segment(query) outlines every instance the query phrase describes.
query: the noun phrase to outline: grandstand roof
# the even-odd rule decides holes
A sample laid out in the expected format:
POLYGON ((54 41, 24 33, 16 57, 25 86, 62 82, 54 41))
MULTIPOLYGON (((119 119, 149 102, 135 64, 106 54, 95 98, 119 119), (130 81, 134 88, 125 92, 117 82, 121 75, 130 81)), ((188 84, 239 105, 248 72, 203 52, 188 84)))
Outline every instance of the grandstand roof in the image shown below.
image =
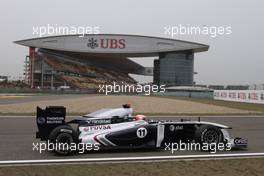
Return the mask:
POLYGON ((83 37, 76 35, 68 35, 56 36, 37 38, 15 41, 15 43, 26 46, 31 47, 41 48, 61 51, 76 52, 95 54, 123 54, 127 56, 147 56, 158 55, 158 53, 167 52, 173 52, 187 50, 191 50, 194 52, 198 52, 207 51, 210 46, 198 43, 179 40, 146 36, 134 35, 108 34, 91 34, 89 35, 84 35, 83 37))

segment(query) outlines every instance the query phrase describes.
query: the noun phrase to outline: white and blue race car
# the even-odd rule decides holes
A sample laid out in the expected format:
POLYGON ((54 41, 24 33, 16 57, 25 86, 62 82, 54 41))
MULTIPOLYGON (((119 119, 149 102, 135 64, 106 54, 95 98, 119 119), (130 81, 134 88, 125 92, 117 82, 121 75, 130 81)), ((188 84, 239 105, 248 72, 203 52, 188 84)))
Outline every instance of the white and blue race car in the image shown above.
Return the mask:
MULTIPOLYGON (((37 107, 37 118, 36 116, 38 131, 36 134, 36 138, 55 144, 78 144, 80 143, 98 147, 101 149, 114 149, 125 148, 129 149, 142 148, 164 148, 167 143, 183 142, 204 144, 220 143, 227 144, 232 148, 247 148, 247 140, 240 138, 231 138, 228 131, 231 127, 216 123, 201 121, 200 120, 194 121, 182 120, 178 121, 156 120, 147 119, 144 115, 131 116, 133 111, 129 104, 125 104, 120 108, 107 108, 79 117, 67 122, 65 121, 66 111, 66 107, 54 106, 50 106, 43 109, 37 107)), ((57 148, 53 150, 58 154, 67 155, 74 152, 71 148, 61 149, 57 148)))

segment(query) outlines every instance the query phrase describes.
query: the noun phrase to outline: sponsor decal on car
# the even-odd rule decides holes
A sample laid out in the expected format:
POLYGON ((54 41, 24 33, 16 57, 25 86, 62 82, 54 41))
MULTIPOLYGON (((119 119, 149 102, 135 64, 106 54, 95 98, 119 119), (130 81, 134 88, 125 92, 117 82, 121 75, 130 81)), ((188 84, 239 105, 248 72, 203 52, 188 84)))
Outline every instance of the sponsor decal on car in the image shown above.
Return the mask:
POLYGON ((142 138, 146 137, 147 133, 148 133, 146 128, 145 127, 141 127, 137 129, 136 133, 138 138, 142 138))
POLYGON ((179 125, 173 126, 175 125, 170 125, 169 127, 170 131, 179 130, 183 130, 183 125, 179 125))
POLYGON ((248 143, 246 139, 239 138, 235 138, 234 140, 234 144, 239 145, 244 145, 248 143))
POLYGON ((107 130, 111 129, 111 126, 109 125, 100 125, 98 126, 89 126, 84 128, 83 131, 87 132, 88 131, 103 130, 107 130))
POLYGON ((40 124, 44 124, 46 120, 45 121, 45 117, 38 117, 37 119, 37 123, 40 124))
POLYGON ((45 122, 48 124, 62 124, 64 121, 64 117, 46 117, 47 121, 45 122))
POLYGON ((94 119, 92 120, 87 120, 86 123, 89 124, 104 124, 111 123, 111 119, 94 119))
POLYGON ((72 133, 72 130, 66 129, 61 129, 60 132, 72 133))

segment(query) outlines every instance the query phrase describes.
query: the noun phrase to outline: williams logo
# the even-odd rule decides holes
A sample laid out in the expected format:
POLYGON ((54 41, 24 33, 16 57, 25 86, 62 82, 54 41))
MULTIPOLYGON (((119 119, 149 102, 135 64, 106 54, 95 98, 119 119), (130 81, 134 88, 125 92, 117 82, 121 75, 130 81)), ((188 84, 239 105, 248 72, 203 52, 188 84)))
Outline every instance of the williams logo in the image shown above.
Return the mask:
POLYGON ((91 47, 89 48, 93 49, 95 48, 98 47, 97 39, 91 38, 88 40, 87 47, 91 47))

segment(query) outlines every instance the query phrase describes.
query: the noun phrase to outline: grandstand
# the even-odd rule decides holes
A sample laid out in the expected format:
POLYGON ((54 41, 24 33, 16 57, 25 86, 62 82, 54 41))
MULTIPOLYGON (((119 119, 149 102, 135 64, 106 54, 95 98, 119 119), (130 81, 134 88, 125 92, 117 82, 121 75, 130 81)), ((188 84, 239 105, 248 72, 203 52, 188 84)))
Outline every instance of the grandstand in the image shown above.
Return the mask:
POLYGON ((58 36, 47 37, 31 39, 16 41, 15 43, 29 47, 29 54, 26 58, 25 63, 25 81, 31 88, 52 89, 64 86, 68 86, 73 89, 97 89, 99 84, 111 84, 115 83, 130 84, 135 84, 136 82, 129 74, 133 74, 149 76, 153 76, 153 81, 156 85, 179 86, 190 86, 194 85, 193 79, 194 69, 194 53, 199 52, 207 51, 209 47, 208 45, 185 41, 154 37, 133 35, 105 34, 93 34, 80 37, 76 35, 58 36), (159 58, 154 60, 154 67, 145 67, 131 60, 131 57, 137 58, 148 57, 154 57, 159 58))

